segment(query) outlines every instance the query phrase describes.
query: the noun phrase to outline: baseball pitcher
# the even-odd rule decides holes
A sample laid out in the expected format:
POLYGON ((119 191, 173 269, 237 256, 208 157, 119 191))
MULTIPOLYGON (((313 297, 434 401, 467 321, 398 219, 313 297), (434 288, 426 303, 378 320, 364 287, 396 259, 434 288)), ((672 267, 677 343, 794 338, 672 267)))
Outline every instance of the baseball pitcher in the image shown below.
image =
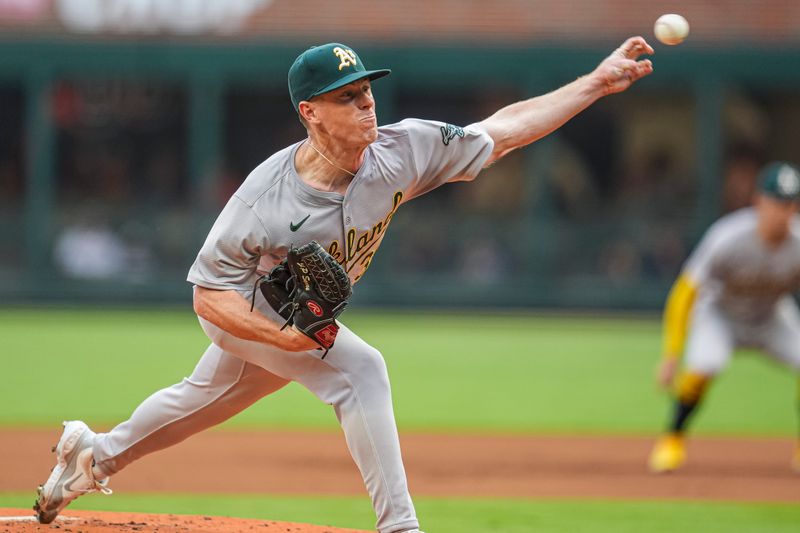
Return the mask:
MULTIPOLYGON (((794 166, 778 161, 762 169, 754 207, 744 208, 722 218, 710 227, 696 249, 688 259, 668 298, 664 314, 664 355, 658 371, 658 381, 664 387, 674 386, 675 399, 673 416, 667 432, 656 444, 649 458, 649 468, 656 473, 674 471, 686 461, 684 433, 690 417, 700 402, 709 384, 726 366, 736 347, 756 347, 797 372, 800 368, 800 315, 792 294, 800 289, 800 218, 796 215, 800 202, 800 175, 794 166), (673 383, 681 354, 685 354, 685 366, 677 380, 673 383)), ((800 470, 800 446, 793 456, 794 467, 800 470)))
POLYGON ((484 168, 511 151, 547 135, 602 96, 622 91, 653 71, 651 62, 638 56, 654 52, 641 36, 628 39, 592 72, 551 93, 504 107, 488 118, 464 128, 428 120, 410 119, 378 128, 372 82, 391 73, 387 70, 367 70, 353 48, 333 42, 306 50, 293 62, 288 77, 290 98, 308 137, 279 151, 255 168, 221 211, 187 276, 194 287, 194 310, 211 342, 190 377, 147 398, 126 421, 104 434, 95 434, 81 421, 66 422, 56 452, 57 466, 40 490, 35 507, 39 521, 47 524, 76 497, 91 491, 109 492, 107 479, 146 454, 171 446, 232 416, 293 380, 301 384, 334 409, 377 515, 377 530, 382 533, 419 532, 419 525, 407 484, 395 422, 386 365, 380 353, 336 319, 350 295, 350 285, 358 282, 366 272, 398 209, 405 203, 448 182, 472 180, 484 168))

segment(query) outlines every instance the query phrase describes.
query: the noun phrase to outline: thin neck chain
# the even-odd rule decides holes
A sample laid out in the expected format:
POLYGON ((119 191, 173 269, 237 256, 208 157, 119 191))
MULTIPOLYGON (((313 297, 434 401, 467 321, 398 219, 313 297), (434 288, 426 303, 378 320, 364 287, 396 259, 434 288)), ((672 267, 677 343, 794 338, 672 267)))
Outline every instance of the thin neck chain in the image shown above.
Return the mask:
POLYGON ((309 146, 327 162, 332 166, 337 169, 341 171, 346 173, 352 177, 355 177, 356 174, 339 166, 334 163, 329 159, 319 150, 315 147, 313 143, 309 140, 308 142, 309 146))

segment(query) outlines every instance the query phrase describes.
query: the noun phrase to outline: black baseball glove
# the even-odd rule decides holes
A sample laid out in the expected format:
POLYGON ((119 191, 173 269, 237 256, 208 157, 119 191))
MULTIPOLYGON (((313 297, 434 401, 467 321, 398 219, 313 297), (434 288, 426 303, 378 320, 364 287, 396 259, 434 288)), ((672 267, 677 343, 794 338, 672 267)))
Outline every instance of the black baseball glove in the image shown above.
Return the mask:
POLYGON ((324 357, 333 345, 339 328, 335 320, 344 310, 352 293, 349 277, 342 266, 314 240, 299 248, 291 247, 286 258, 278 264, 267 274, 257 280, 256 285, 270 306, 286 320, 282 328, 291 325, 317 343, 326 350, 324 357))

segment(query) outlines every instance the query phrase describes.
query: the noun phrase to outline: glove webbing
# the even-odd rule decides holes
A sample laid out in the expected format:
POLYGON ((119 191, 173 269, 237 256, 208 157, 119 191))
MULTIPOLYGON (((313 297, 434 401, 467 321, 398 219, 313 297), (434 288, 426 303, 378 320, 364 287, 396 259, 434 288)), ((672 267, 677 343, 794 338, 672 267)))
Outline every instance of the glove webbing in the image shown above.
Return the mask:
POLYGON ((348 281, 343 270, 331 267, 330 262, 335 260, 332 258, 322 258, 315 254, 304 256, 303 260, 308 268, 316 283, 319 293, 330 303, 346 300, 350 295, 351 291, 345 294, 340 287, 345 286, 349 287, 348 281), (332 279, 328 273, 331 273, 336 277, 332 279))

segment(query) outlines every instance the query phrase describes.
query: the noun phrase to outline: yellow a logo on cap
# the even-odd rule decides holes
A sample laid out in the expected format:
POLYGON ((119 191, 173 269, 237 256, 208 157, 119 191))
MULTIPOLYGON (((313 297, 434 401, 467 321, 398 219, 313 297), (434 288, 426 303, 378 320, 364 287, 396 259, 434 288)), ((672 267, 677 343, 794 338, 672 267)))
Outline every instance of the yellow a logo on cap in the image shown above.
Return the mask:
POLYGON ((339 70, 342 70, 342 68, 355 65, 357 61, 355 53, 351 50, 338 47, 333 48, 333 53, 340 59, 340 63, 338 67, 339 70))

